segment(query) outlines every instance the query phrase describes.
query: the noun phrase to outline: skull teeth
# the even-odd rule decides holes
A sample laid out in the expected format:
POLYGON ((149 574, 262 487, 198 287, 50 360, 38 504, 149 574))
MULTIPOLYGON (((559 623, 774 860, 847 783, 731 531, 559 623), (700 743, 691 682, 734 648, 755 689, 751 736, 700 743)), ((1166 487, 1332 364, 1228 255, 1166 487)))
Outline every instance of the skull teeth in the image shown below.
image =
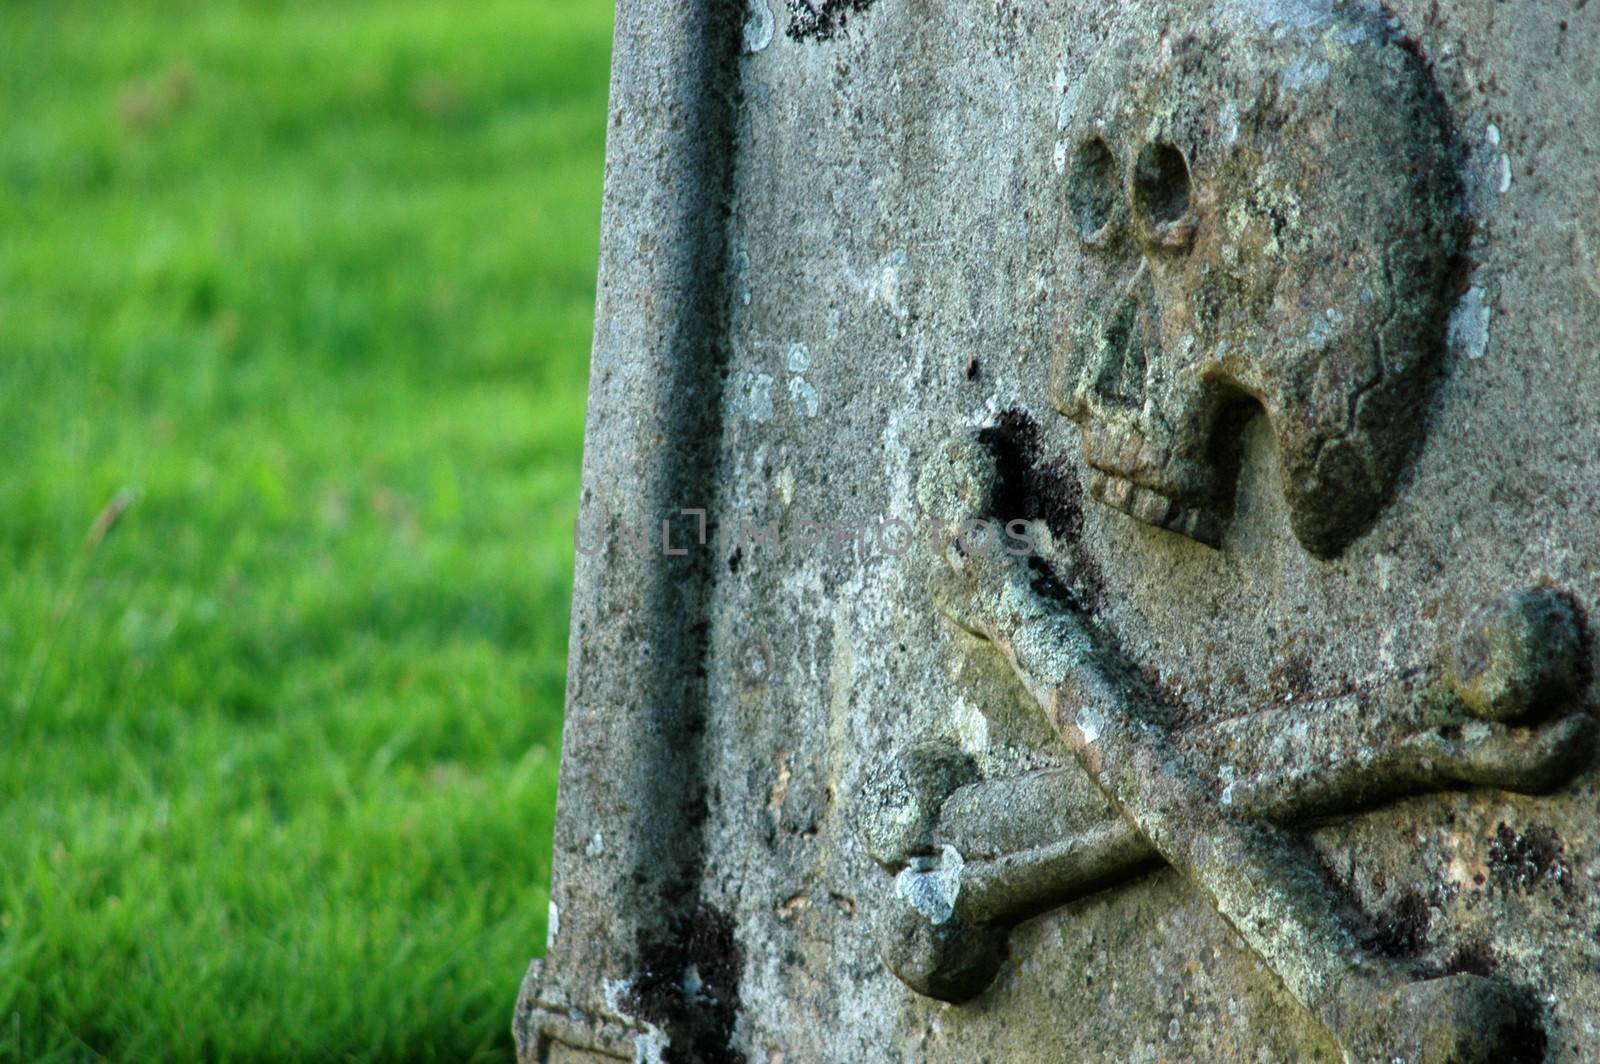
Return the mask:
POLYGON ((1091 473, 1090 494, 1100 502, 1146 523, 1181 534, 1212 547, 1220 546, 1224 525, 1220 516, 1210 510, 1185 505, 1163 494, 1097 468, 1091 473))

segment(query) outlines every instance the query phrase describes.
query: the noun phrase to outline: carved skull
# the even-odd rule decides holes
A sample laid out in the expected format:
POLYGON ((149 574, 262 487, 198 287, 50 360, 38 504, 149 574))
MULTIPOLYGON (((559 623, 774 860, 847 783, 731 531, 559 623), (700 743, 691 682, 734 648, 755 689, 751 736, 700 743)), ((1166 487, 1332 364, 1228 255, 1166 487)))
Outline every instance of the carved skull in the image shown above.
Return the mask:
POLYGON ((1421 432, 1443 337, 1459 217, 1459 188, 1442 104, 1420 59, 1374 13, 1357 15, 1308 0, 1233 0, 1195 21, 1178 19, 1102 46, 1081 85, 1068 91, 1064 147, 1065 213, 1079 250, 1081 305, 1068 307, 1052 374, 1057 408, 1081 426, 1093 497, 1142 520, 1216 546, 1230 517, 1237 470, 1239 429, 1258 406, 1266 413, 1281 449, 1284 489, 1294 532, 1307 551, 1331 557, 1366 530, 1387 501, 1421 432))

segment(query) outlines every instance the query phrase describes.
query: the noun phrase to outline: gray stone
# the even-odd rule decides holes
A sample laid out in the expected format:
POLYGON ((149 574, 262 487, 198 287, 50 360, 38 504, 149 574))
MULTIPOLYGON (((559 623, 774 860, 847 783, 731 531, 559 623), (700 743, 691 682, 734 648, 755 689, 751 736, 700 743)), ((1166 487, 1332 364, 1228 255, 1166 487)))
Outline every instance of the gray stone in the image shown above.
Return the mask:
POLYGON ((1242 0, 1088 6, 816 0, 706 7, 623 0, 618 10, 600 274, 549 951, 526 979, 514 1024, 525 1061, 1589 1060, 1600 1057, 1600 872, 1591 685, 1600 558, 1600 6, 1242 0))

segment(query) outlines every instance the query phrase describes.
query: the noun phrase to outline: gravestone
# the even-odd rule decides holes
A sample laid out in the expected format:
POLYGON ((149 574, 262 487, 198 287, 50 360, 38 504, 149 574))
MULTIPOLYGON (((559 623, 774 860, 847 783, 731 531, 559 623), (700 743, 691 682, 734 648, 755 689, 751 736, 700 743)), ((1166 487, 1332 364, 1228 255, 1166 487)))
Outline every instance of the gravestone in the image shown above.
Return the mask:
POLYGON ((1591 693, 1600 552, 1600 8, 1583 0, 1333 3, 1322 0, 1189 0, 1101 5, 823 0, 702 5, 622 0, 617 15, 597 311, 548 952, 529 969, 514 1022, 524 1061, 1579 1061, 1600 1059, 1600 840, 1591 693))

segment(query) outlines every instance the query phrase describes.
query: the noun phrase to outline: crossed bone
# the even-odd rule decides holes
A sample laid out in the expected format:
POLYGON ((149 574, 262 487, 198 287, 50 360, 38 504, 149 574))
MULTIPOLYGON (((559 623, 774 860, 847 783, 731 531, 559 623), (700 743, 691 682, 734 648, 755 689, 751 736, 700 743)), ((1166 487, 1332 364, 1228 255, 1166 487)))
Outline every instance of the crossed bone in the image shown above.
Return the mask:
MULTIPOLYGON (((1432 677, 1393 679, 1337 699, 1276 709, 1185 734, 1173 731, 1162 703, 1130 663, 1033 558, 969 550, 953 534, 940 541, 932 593, 942 612, 1004 653, 1082 770, 1046 770, 1007 779, 978 780, 972 764, 952 747, 915 746, 876 773, 864 804, 863 834, 875 860, 896 874, 895 887, 875 917, 881 952, 896 974, 921 993, 955 1002, 982 992, 1003 962, 1006 933, 1016 922, 1165 861, 1201 889, 1300 1002, 1329 1029, 1348 1061, 1469 1062, 1500 1059, 1527 1006, 1519 994, 1501 979, 1467 974, 1421 979, 1406 964, 1368 952, 1353 927, 1346 901, 1337 896, 1309 855, 1281 826, 1296 820, 1347 811, 1405 794, 1480 784, 1536 793, 1561 783, 1586 760, 1595 728, 1581 711, 1531 728, 1511 723, 1551 704, 1576 705, 1582 632, 1565 598, 1540 588, 1510 596, 1470 616, 1449 664, 1432 677)), ((965 520, 991 517, 1002 476, 989 449, 975 439, 956 439, 926 467, 918 491, 923 510, 955 529, 965 520)))

